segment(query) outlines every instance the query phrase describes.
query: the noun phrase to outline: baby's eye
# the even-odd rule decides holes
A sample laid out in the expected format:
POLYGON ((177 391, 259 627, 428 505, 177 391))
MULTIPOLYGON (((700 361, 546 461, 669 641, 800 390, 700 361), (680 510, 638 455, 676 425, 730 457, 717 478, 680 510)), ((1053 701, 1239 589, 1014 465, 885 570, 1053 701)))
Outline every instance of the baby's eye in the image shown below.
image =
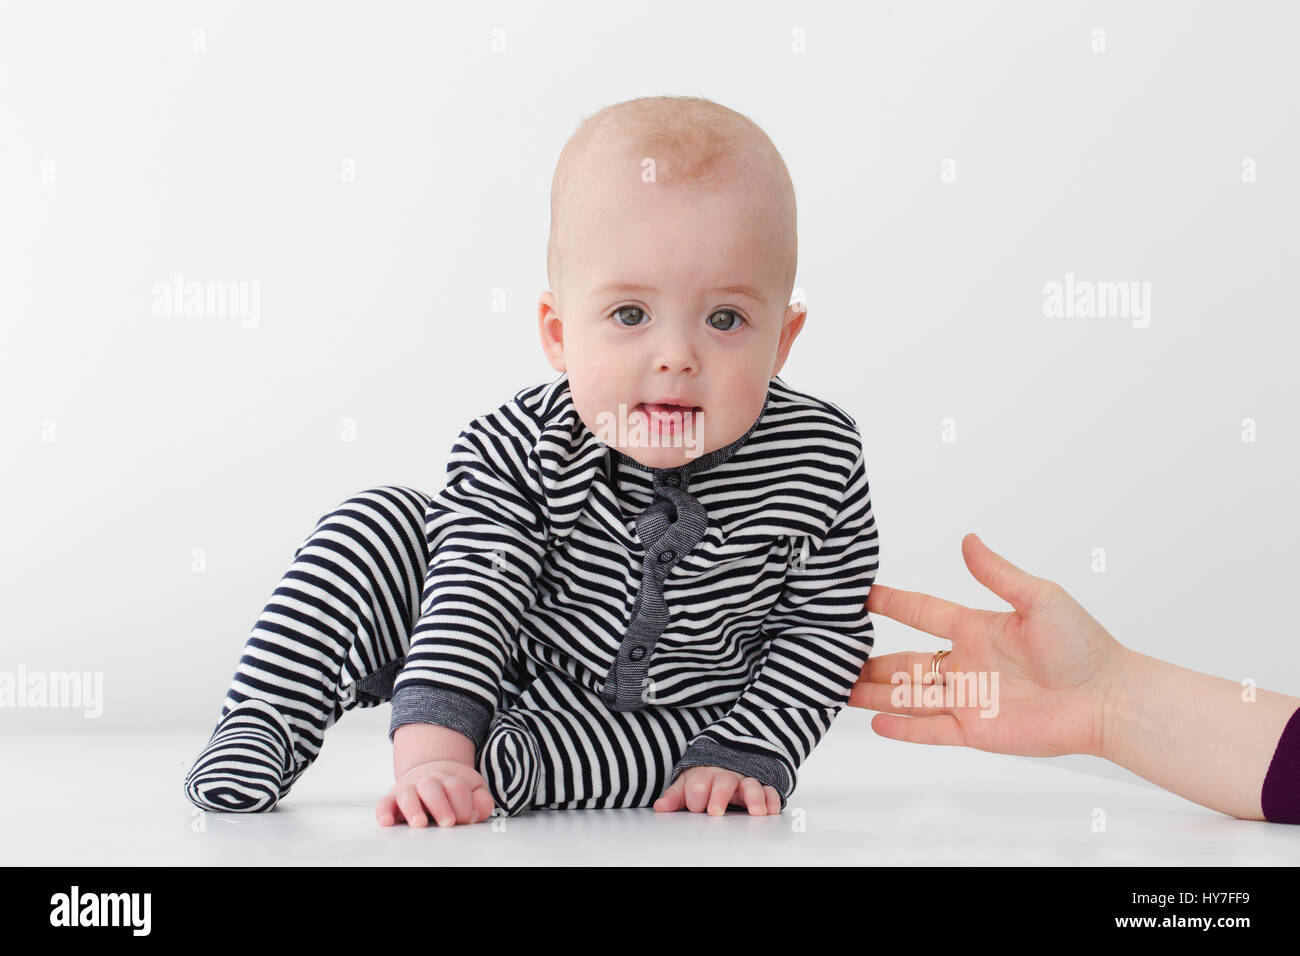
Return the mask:
POLYGON ((644 323, 638 321, 630 324, 619 321, 618 317, 620 313, 627 312, 636 313, 638 317, 644 317, 644 312, 637 307, 631 306, 625 306, 615 310, 612 315, 617 323, 626 327, 636 327, 644 323))
POLYGON ((721 331, 729 331, 733 330, 746 322, 743 316, 733 310, 727 309, 723 309, 715 312, 709 317, 709 323, 712 327, 721 331), (713 321, 714 317, 722 315, 730 315, 738 321, 734 324, 723 327, 713 321))

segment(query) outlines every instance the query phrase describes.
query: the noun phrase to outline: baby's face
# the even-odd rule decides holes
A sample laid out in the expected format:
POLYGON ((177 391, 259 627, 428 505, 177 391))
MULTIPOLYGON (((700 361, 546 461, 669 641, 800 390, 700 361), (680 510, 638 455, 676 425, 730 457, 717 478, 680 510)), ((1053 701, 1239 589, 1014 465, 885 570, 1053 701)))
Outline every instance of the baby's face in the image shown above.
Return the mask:
POLYGON ((555 370, 567 373, 577 413, 598 438, 651 468, 675 467, 739 439, 758 418, 772 376, 777 375, 804 320, 803 309, 788 306, 788 252, 767 191, 751 186, 720 188, 642 182, 639 159, 591 163, 572 211, 567 255, 555 290, 542 293, 539 320, 543 349, 555 370), (647 406, 670 402, 691 407, 691 411, 663 411, 647 406))

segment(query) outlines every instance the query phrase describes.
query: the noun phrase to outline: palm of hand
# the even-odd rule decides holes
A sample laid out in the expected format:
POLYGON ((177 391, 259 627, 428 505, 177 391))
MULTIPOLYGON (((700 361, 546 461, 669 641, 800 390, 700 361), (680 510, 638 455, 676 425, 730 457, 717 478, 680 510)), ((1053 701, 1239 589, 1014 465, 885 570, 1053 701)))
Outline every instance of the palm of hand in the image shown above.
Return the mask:
POLYGON ((1097 656, 1088 652, 1094 637, 1075 626, 1066 625, 1064 619, 1075 617, 1065 605, 1075 603, 1061 591, 1061 600, 1024 618, 1017 612, 971 612, 974 617, 961 640, 963 669, 998 673, 994 716, 981 716, 983 709, 970 707, 952 708, 964 744, 977 749, 1028 756, 1051 756, 1077 752, 1094 753, 1100 749, 1100 708, 1092 685, 1097 673, 1097 656))
MULTIPOLYGON (((886 589, 870 603, 883 614, 953 642, 952 654, 944 657, 940 668, 947 683, 954 684, 952 673, 976 673, 994 697, 989 706, 968 698, 964 706, 894 711, 918 719, 914 726, 903 730, 909 738, 924 742, 967 746, 985 751, 1031 756, 1101 752, 1102 705, 1118 642, 1060 586, 1022 571, 991 552, 971 534, 962 546, 968 565, 979 581, 1012 604, 1015 610, 1003 612, 972 609, 924 594, 886 589)), ((886 680, 886 659, 880 660, 875 681, 886 680)), ((922 654, 899 654, 898 661, 929 657, 922 654)), ((867 698, 883 701, 881 693, 868 691, 867 698)))

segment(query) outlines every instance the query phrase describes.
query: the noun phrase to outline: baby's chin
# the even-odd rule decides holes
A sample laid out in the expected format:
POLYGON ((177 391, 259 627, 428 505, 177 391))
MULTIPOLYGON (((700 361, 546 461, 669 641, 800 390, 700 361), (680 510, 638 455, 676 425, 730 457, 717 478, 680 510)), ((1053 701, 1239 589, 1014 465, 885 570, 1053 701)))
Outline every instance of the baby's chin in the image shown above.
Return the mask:
POLYGON ((678 468, 695 460, 707 453, 707 446, 697 445, 684 447, 643 447, 635 446, 619 448, 623 453, 648 468, 661 469, 678 468))

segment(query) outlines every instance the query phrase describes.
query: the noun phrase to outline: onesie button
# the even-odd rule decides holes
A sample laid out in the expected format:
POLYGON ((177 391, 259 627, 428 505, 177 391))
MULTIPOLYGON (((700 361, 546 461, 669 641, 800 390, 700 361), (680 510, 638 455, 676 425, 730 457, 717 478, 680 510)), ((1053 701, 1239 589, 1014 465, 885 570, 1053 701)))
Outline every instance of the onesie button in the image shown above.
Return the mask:
POLYGON ((658 554, 658 560, 662 563, 669 563, 676 557, 675 552, 671 550, 666 550, 658 554))
POLYGON ((630 658, 635 661, 641 661, 645 656, 646 652, 644 647, 640 646, 635 646, 629 653, 630 658))

